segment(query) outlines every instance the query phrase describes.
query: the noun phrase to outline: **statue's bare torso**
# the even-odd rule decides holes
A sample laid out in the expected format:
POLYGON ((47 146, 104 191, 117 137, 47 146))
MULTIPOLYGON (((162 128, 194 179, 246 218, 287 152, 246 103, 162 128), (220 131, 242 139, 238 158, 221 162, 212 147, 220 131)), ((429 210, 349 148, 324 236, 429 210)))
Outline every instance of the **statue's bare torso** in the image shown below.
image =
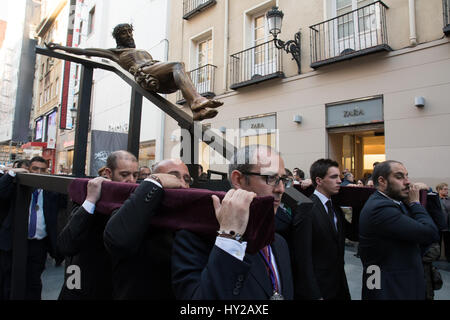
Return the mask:
POLYGON ((117 58, 117 61, 120 66, 128 71, 133 67, 137 68, 143 65, 150 65, 156 62, 152 57, 147 51, 130 48, 125 48, 121 49, 110 49, 117 58))

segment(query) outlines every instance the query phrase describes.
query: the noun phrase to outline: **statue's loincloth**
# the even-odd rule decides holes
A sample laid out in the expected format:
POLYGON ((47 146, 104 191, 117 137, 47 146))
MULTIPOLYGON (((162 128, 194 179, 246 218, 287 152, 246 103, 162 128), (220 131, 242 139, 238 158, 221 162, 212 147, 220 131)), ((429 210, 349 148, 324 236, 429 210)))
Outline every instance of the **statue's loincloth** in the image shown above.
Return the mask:
POLYGON ((135 79, 136 82, 142 87, 147 90, 152 91, 157 91, 159 88, 159 80, 147 72, 144 72, 144 68, 151 66, 155 64, 160 61, 155 60, 151 60, 142 64, 137 67, 131 67, 129 71, 130 73, 134 75, 135 79))

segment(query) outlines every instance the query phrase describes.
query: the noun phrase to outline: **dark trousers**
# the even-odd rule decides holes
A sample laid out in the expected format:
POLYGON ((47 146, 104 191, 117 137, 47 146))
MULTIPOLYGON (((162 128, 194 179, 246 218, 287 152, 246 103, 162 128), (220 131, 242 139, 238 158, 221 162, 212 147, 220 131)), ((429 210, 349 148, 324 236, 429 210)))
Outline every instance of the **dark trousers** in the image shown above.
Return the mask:
POLYGON ((41 276, 44 270, 47 256, 47 248, 45 239, 41 240, 28 240, 27 268, 26 275, 27 276, 26 283, 26 300, 41 300, 41 296, 42 286, 41 276))
POLYGON ((11 281, 12 259, 11 251, 6 251, 0 250, 0 300, 9 300, 10 298, 11 281))
POLYGON ((444 250, 445 256, 448 262, 450 262, 450 231, 441 231, 441 244, 443 240, 444 248, 444 250))

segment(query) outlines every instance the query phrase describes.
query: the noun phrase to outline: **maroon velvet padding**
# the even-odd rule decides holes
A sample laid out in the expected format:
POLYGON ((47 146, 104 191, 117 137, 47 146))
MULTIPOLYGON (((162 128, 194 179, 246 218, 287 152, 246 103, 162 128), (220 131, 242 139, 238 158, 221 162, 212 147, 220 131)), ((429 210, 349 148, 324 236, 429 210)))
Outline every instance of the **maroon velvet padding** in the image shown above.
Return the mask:
MULTIPOLYGON (((216 237, 219 226, 216 218, 211 196, 215 193, 221 200, 226 192, 219 192, 202 189, 165 189, 164 195, 157 214, 152 218, 151 226, 177 230, 185 229, 206 237, 212 240, 216 237)), ((247 228, 244 236, 247 242, 247 252, 254 253, 273 241, 275 229, 273 206, 273 197, 256 197, 250 206, 250 215, 247 228)), ((96 211, 103 214, 110 214, 116 209, 120 208, 133 191, 137 188, 137 184, 122 183, 105 181, 102 185, 102 195, 96 206, 96 211)), ((68 188, 70 198, 77 204, 82 204, 86 197, 88 179, 75 179, 68 188)))

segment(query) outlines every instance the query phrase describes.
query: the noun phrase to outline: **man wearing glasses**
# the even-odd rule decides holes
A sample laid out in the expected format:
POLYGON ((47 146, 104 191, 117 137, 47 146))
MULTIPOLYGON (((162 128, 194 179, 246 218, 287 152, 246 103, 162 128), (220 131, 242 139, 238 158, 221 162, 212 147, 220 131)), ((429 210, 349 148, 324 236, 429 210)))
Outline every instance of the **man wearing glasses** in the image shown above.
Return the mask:
POLYGON ((274 215, 278 208, 286 185, 290 185, 292 181, 287 178, 283 160, 277 152, 268 146, 251 145, 239 149, 234 156, 229 167, 229 178, 233 188, 227 193, 221 202, 217 196, 211 196, 219 226, 218 235, 214 243, 206 241, 192 232, 185 230, 178 231, 173 244, 172 267, 172 282, 177 299, 252 300, 277 300, 293 298, 293 287, 289 251, 286 241, 276 233, 273 242, 255 254, 246 253, 247 242, 242 237, 246 230, 249 217, 249 205, 256 196, 273 196, 274 200, 273 205, 274 215))
POLYGON ((106 226, 104 234, 104 243, 112 258, 113 266, 113 294, 115 299, 152 299, 156 300, 173 299, 174 297, 171 287, 170 264, 170 259, 172 244, 172 232, 160 229, 153 228, 149 225, 151 219, 157 211, 158 206, 162 199, 164 192, 163 188, 189 188, 193 181, 185 164, 179 159, 163 160, 155 166, 152 174, 144 180, 117 212, 112 215, 106 226))

